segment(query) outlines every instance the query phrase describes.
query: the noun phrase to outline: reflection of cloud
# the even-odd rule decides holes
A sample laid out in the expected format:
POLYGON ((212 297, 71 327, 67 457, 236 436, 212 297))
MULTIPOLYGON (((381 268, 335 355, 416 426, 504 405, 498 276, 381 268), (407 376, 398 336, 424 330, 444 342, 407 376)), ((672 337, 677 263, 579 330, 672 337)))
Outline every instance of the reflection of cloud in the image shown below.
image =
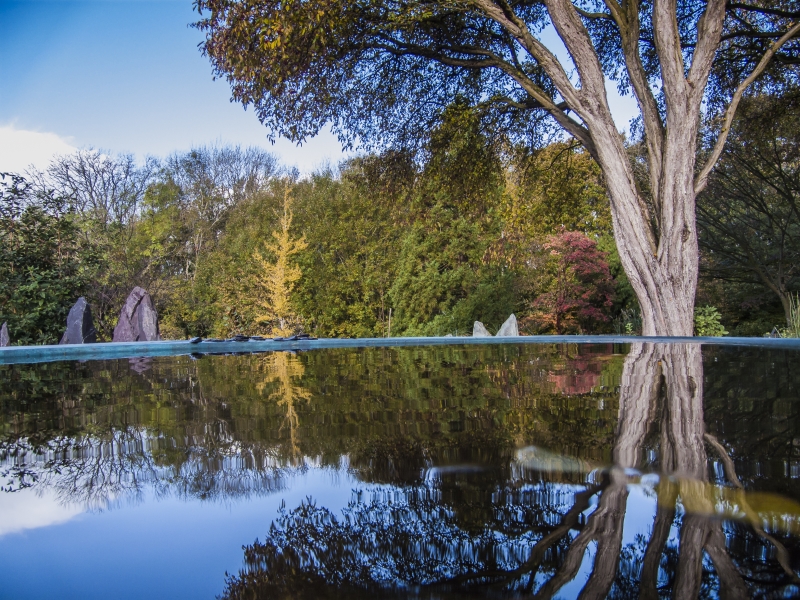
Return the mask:
POLYGON ((20 129, 16 129, 13 125, 0 126, 0 172, 24 173, 30 166, 43 171, 50 163, 54 155, 70 154, 76 150, 70 143, 55 133, 39 132, 20 129))
POLYGON ((82 513, 83 509, 73 504, 67 505, 61 504, 57 499, 54 491, 46 490, 40 493, 31 489, 26 489, 12 493, 0 493, 0 536, 12 533, 63 523, 82 513))

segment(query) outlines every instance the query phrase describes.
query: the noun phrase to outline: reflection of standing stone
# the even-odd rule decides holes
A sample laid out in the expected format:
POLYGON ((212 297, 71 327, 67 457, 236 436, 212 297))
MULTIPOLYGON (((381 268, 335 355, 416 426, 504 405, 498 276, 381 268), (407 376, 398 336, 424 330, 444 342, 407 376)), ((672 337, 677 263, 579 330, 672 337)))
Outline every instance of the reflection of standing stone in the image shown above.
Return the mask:
POLYGON ((84 297, 80 297, 70 311, 67 318, 67 328, 60 341, 59 344, 71 344, 96 343, 96 331, 94 327, 90 308, 84 297))
POLYGON ((145 290, 136 286, 128 297, 122 309, 118 323, 114 330, 113 342, 155 341, 160 339, 157 315, 150 296, 145 290))
POLYGON ((495 336, 499 337, 515 337, 519 336, 517 320, 513 312, 509 317, 503 324, 495 336))
POLYGON ((10 338, 8 329, 7 322, 4 322, 0 328, 0 347, 10 346, 10 338))
POLYGON ((475 321, 473 328, 473 337, 491 337, 491 333, 487 330, 483 323, 479 321, 475 321))

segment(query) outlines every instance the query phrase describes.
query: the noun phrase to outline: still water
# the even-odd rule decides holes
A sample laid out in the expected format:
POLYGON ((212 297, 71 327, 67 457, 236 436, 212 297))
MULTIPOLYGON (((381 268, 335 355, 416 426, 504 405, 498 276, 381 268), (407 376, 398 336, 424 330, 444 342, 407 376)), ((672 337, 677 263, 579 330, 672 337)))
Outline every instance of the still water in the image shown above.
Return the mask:
POLYGON ((800 597, 800 351, 690 345, 508 345, 313 350, 309 352, 77 362, 0 366, 0 598, 432 598, 589 598, 800 597))

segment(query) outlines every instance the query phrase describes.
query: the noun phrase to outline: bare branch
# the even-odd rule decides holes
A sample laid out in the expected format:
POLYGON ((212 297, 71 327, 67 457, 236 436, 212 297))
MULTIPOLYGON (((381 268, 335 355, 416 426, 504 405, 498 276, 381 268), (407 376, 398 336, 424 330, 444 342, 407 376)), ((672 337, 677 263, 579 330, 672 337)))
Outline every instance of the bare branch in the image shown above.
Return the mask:
POLYGON ((729 133, 735 113, 745 90, 766 68, 773 57, 782 46, 800 32, 800 22, 791 27, 780 39, 776 41, 764 55, 759 63, 745 80, 738 86, 726 111, 723 125, 718 136, 717 141, 709 158, 695 179, 694 189, 696 194, 703 190, 707 184, 709 174, 720 157, 729 133))
POLYGON ((688 77, 688 82, 693 89, 695 96, 702 96, 720 42, 725 16, 725 0, 709 0, 706 8, 698 22, 697 29, 697 44, 695 48, 688 77))
POLYGON ((590 12, 582 9, 576 6, 576 10, 582 17, 590 19, 599 19, 614 20, 611 14, 599 12, 590 12))
POLYGON ((727 10, 735 10, 739 9, 758 13, 771 15, 794 19, 800 17, 800 12, 794 11, 789 11, 767 7, 759 7, 742 3, 727 3, 727 10))
POLYGON ((565 112, 570 106, 569 102, 558 103, 521 71, 492 52, 479 48, 467 46, 434 50, 424 46, 400 43, 392 38, 385 38, 388 43, 374 46, 397 56, 412 55, 431 59, 446 65, 479 70, 490 67, 498 68, 517 82, 536 103, 525 108, 541 108, 549 113, 567 132, 580 141, 593 158, 597 158, 595 146, 586 127, 573 119, 565 112), (478 59, 459 58, 443 54, 447 50, 457 53, 485 57, 478 59))
POLYGON ((557 57, 538 40, 532 35, 525 22, 517 16, 505 0, 498 0, 494 2, 490 0, 474 0, 474 4, 488 17, 496 22, 510 33, 542 67, 553 82, 561 95, 570 105, 576 108, 581 105, 579 94, 557 57))

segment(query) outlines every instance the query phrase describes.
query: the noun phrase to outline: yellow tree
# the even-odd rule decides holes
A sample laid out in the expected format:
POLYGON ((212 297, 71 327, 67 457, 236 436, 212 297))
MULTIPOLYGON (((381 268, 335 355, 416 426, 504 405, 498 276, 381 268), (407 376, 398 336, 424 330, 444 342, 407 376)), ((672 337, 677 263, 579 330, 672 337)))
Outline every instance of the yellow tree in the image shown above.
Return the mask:
POLYGON ((283 214, 279 222, 279 230, 272 233, 273 240, 266 244, 267 257, 258 250, 253 255, 255 263, 254 287, 257 294, 256 301, 257 311, 256 322, 268 325, 271 334, 283 336, 293 334, 300 324, 300 319, 293 309, 291 301, 291 294, 302 275, 301 269, 292 261, 293 257, 307 247, 305 237, 293 238, 290 231, 292 223, 291 198, 288 183, 284 195, 283 214), (275 256, 274 261, 268 257, 275 256))
POLYGON ((296 436, 299 421, 295 408, 295 403, 310 400, 312 393, 301 384, 304 374, 304 365, 298 357, 287 352, 274 352, 264 358, 259 367, 259 371, 266 371, 266 377, 256 385, 259 392, 268 396, 269 399, 277 399, 277 405, 285 409, 286 413, 281 431, 289 431, 289 446, 288 451, 292 460, 296 465, 301 453, 296 436))

